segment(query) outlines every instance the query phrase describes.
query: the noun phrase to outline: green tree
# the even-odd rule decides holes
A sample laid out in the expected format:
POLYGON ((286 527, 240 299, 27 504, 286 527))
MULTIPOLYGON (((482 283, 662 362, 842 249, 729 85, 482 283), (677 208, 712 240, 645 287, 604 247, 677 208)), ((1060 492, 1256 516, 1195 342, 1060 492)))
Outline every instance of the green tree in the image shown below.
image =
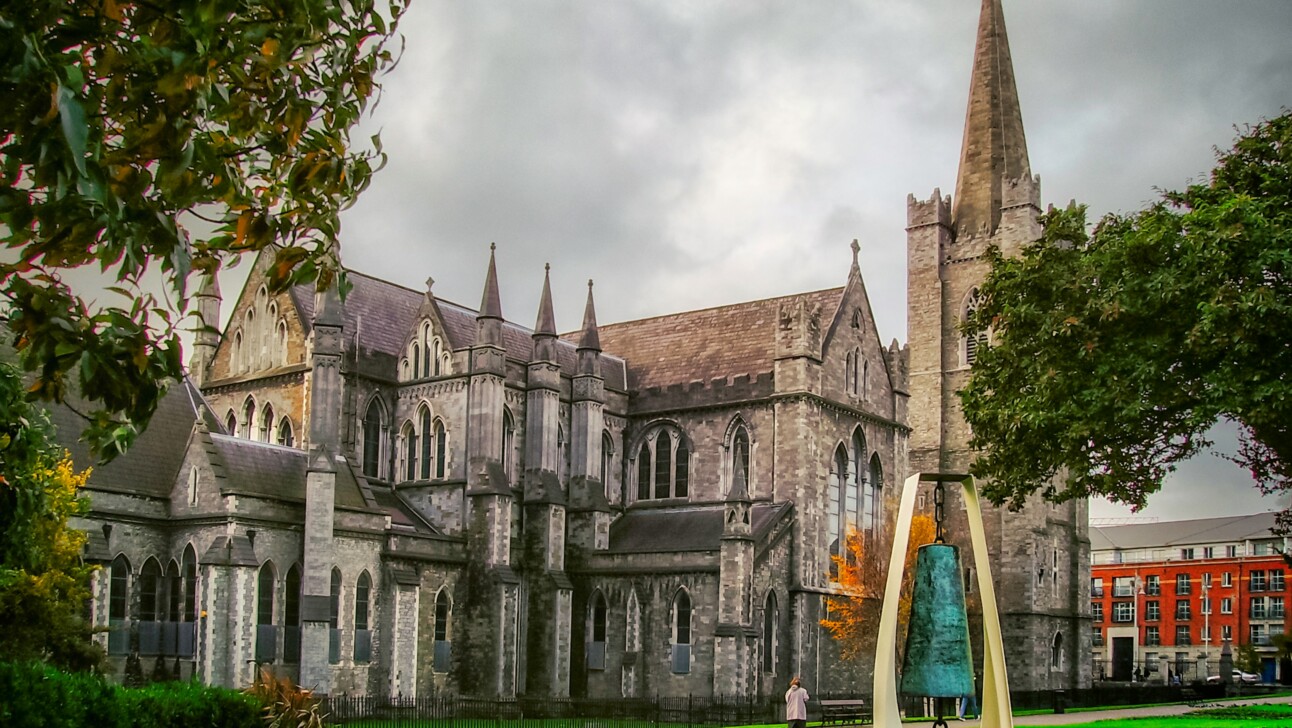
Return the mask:
POLYGON ((1259 674, 1261 671, 1261 662, 1260 657, 1255 648, 1251 643, 1239 645, 1234 652, 1234 663, 1235 667, 1245 672, 1259 674))
POLYGON ((1028 495, 1039 491, 1052 500, 1099 495, 1140 508, 1177 463, 1211 446, 1205 433, 1219 421, 1234 422, 1241 430, 1241 449, 1232 459, 1248 469, 1266 493, 1292 488, 1292 346, 1292 129, 1292 113, 1247 128, 1231 150, 1221 152, 1208 181, 1161 195, 1161 201, 1133 214, 1106 216, 1089 231, 1082 206, 1044 214, 1044 236, 1013 259, 991 250, 992 270, 981 289, 986 302, 966 323, 966 330, 992 332, 990 346, 979 354, 969 385, 961 393, 965 415, 973 431, 972 446, 981 450, 972 473, 988 480, 983 493, 995 502, 1020 507, 1028 495))
POLYGON ((42 660, 67 669, 81 670, 101 667, 103 652, 89 640, 90 627, 82 617, 83 605, 90 596, 89 579, 92 569, 79 560, 86 535, 67 526, 70 517, 84 513, 88 504, 78 495, 90 472, 77 473, 66 453, 55 446, 45 413, 28 402, 18 371, 0 362, 0 625, 0 660, 42 660))
POLYGON ((214 274, 247 253, 271 249, 270 283, 277 289, 313 280, 321 290, 333 283, 340 269, 335 253, 340 213, 368 184, 382 153, 376 136, 371 151, 351 150, 350 133, 373 97, 377 76, 394 63, 388 44, 408 0, 377 7, 374 0, 79 0, 0 3, 0 220, 0 243, 10 251, 0 269, 0 292, 23 367, 35 374, 34 394, 61 402, 71 383, 97 407, 87 416, 87 438, 108 457, 125 447, 153 412, 167 382, 182 373, 178 332, 188 308, 190 274, 214 274), (113 276, 119 298, 91 308, 74 295, 60 274, 89 265, 113 276), (161 272, 165 293, 162 301, 140 288, 141 278, 150 268, 161 272))

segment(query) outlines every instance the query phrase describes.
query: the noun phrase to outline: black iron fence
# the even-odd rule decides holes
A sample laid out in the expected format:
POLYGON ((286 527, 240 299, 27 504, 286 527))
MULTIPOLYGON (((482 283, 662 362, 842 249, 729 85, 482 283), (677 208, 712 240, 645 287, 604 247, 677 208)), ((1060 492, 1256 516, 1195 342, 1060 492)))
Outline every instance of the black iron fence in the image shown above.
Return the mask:
MULTIPOLYGON (((498 700, 455 697, 419 698, 397 698, 336 696, 325 699, 323 707, 328 725, 361 725, 365 728, 409 728, 434 725, 438 728, 513 728, 527 721, 544 721, 544 728, 640 728, 644 725, 665 725, 671 728, 752 725, 784 722, 784 700, 780 695, 760 698, 700 697, 595 700, 589 699, 518 699, 498 700)), ((1013 711, 1063 711, 1072 708, 1203 701, 1225 696, 1225 685, 1196 683, 1192 685, 1153 685, 1101 686, 1075 690, 1013 691, 1011 697, 1013 711)), ((900 705, 905 717, 930 717, 936 714, 938 705, 931 699, 903 697, 900 705)), ((870 694, 818 694, 809 704, 809 722, 821 720, 820 700, 862 700, 866 706, 872 705, 870 694)), ((956 700, 946 700, 942 706, 942 715, 955 716, 956 700)))

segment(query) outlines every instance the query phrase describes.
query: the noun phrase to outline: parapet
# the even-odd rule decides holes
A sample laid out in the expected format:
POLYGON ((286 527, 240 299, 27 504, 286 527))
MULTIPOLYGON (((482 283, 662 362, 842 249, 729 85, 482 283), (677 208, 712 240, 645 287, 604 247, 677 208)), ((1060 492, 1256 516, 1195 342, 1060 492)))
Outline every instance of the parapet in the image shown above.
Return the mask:
POLYGON ((673 384, 666 387, 653 387, 638 391, 634 397, 634 409, 650 411, 670 410, 701 405, 718 405, 768 397, 774 392, 773 372, 765 372, 755 375, 746 374, 724 378, 715 378, 707 382, 697 380, 686 383, 673 384))
POLYGON ((1004 180, 1002 191, 1002 210, 1021 206, 1029 206, 1041 210, 1040 195, 1040 175, 1032 176, 1024 175, 1012 180, 1004 180))
POLYGON ((908 195, 908 220, 907 229, 931 225, 951 226, 951 196, 942 196, 939 188, 935 188, 930 198, 926 200, 919 200, 912 194, 908 195))

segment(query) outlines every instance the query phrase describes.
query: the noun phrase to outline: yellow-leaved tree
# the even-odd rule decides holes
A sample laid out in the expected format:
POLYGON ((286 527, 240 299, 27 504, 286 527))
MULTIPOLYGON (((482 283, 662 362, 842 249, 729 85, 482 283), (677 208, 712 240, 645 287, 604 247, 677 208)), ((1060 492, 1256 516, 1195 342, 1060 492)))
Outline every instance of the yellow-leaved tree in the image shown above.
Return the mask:
MULTIPOLYGON (((833 564, 833 579, 837 585, 837 595, 827 596, 827 615, 819 622, 839 644, 841 659, 854 660, 863 655, 873 653, 885 586, 888 561, 891 550, 891 538, 869 539, 876 542, 868 545, 866 534, 849 527, 841 554, 831 556, 833 564)), ((919 547, 935 540, 935 525, 933 519, 926 515, 917 514, 912 521, 899 602, 898 631, 898 644, 904 644, 910 611, 915 559, 919 547)))

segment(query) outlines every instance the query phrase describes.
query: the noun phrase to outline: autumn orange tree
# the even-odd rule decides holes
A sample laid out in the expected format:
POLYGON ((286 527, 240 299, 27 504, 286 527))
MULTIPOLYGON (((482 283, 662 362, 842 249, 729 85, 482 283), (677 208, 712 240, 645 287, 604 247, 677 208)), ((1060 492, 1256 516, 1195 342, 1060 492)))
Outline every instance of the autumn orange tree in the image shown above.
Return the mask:
MULTIPOLYGON (((838 588, 838 593, 827 597, 827 616, 819 622, 839 644, 841 658, 849 661, 872 652, 886 580, 887 557, 891 549, 891 540, 871 538, 875 543, 868 546, 866 535, 850 526, 841 553, 832 555, 833 571, 832 577, 838 588)), ((903 644, 910 613, 915 561, 918 548, 935 540, 935 525, 932 518, 923 514, 914 516, 912 521, 899 600, 898 643, 903 644)))

